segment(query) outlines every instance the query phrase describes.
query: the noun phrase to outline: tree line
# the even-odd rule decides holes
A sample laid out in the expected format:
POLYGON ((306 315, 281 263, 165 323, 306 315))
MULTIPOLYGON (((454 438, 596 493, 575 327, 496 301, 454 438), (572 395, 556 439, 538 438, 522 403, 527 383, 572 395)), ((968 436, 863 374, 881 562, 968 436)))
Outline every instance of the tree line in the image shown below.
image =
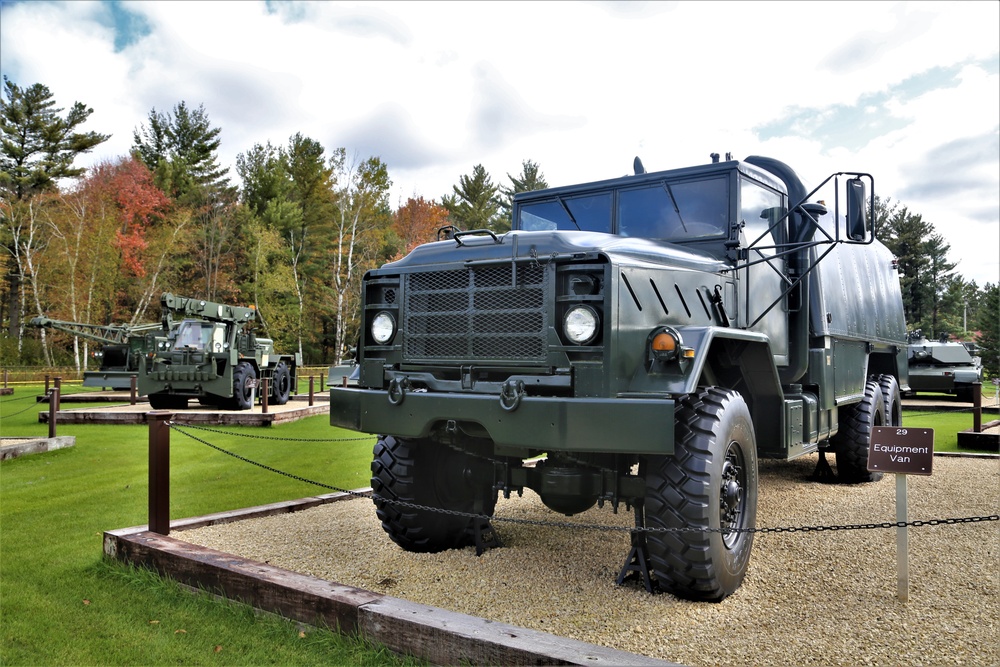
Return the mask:
POLYGON ((218 160, 221 128, 213 126, 203 105, 195 108, 181 100, 168 112, 152 109, 134 133, 130 153, 83 170, 75 162, 111 136, 82 128, 94 110, 77 101, 68 111, 57 107, 52 91, 38 83, 24 89, 5 77, 0 112, 3 145, 0 168, 0 235, 6 279, 0 287, 0 311, 5 324, 1 350, 6 363, 86 366, 86 342, 42 330, 36 335, 25 330, 26 321, 35 316, 95 324, 140 324, 159 320, 159 295, 166 291, 226 303, 254 305, 262 334, 273 338, 278 350, 300 351, 307 363, 340 363, 357 334, 360 280, 365 271, 389 261, 432 239, 440 227, 509 229, 510 201, 516 191, 547 186, 536 164, 525 160, 523 175, 510 178, 510 187, 495 184, 480 164, 438 201, 414 195, 393 210, 388 199, 392 183, 387 165, 378 156, 360 157, 344 147, 329 149, 316 140, 296 132, 283 144, 256 144, 236 157, 237 186, 218 160))
MULTIPOLYGON (((300 351, 308 364, 340 363, 357 335, 361 276, 368 270, 403 255, 449 224, 464 229, 509 230, 513 195, 548 186, 537 162, 523 160, 520 173, 497 183, 480 164, 436 200, 414 195, 394 209, 388 199, 392 183, 388 167, 379 156, 362 157, 344 147, 329 148, 298 132, 282 144, 256 144, 236 156, 236 185, 218 159, 221 128, 213 126, 205 109, 180 101, 168 112, 153 109, 134 131, 130 153, 83 169, 74 163, 111 136, 82 128, 94 110, 77 101, 68 109, 58 108, 52 92, 42 83, 23 88, 5 78, 0 103, 0 234, 6 278, 0 286, 0 313, 5 324, 0 349, 6 363, 86 366, 86 344, 60 335, 26 335, 25 322, 35 316, 95 324, 157 322, 159 297, 164 292, 235 304, 253 304, 263 331, 283 351, 300 351)), ((875 214, 881 237, 898 259, 907 323, 933 338, 945 333, 968 341, 976 330, 992 375, 997 375, 998 286, 965 281, 948 258, 949 247, 931 223, 899 202, 877 200, 875 214)))

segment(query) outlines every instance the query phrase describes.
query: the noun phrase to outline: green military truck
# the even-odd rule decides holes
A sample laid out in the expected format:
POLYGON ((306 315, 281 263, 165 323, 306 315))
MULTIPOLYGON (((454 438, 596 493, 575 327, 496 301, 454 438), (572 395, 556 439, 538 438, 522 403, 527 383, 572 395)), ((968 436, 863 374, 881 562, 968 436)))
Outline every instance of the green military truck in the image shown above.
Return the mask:
POLYGON ((840 172, 809 191, 788 165, 766 157, 720 161, 715 153, 710 164, 648 173, 636 157, 633 176, 518 194, 513 201, 512 232, 473 231, 418 247, 404 258, 367 273, 363 280, 362 331, 357 353, 357 385, 330 389, 331 425, 378 434, 372 466, 373 501, 385 532, 404 549, 421 553, 483 543, 498 495, 531 489, 554 511, 571 516, 603 503, 635 508, 637 528, 629 561, 647 564, 645 574, 663 590, 694 600, 720 600, 738 589, 748 568, 756 519, 759 457, 791 459, 818 452, 834 452, 838 478, 853 483, 877 480, 866 468, 871 427, 900 423, 900 391, 907 388, 906 330, 895 258, 873 235, 874 182, 869 174, 840 172), (833 203, 813 200, 821 189, 833 203))
POLYGON ((201 404, 234 410, 250 409, 259 392, 260 380, 268 379, 268 399, 271 404, 283 406, 297 389, 297 370, 301 363, 300 355, 276 354, 271 339, 258 337, 247 327, 256 320, 256 309, 227 305, 165 293, 161 297, 161 331, 147 335, 145 346, 149 351, 141 362, 137 382, 140 395, 147 395, 154 409, 177 409, 186 407, 189 399, 196 398, 201 404))

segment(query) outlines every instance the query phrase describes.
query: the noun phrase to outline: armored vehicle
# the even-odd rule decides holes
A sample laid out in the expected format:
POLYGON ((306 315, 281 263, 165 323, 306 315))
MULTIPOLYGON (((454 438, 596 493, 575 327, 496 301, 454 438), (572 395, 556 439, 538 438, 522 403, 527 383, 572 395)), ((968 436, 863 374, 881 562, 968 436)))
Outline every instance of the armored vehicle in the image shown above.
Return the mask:
POLYGON ((908 359, 910 386, 913 394, 919 391, 954 394, 961 401, 973 401, 973 384, 982 382, 983 372, 981 360, 967 345, 956 341, 949 341, 948 334, 942 334, 937 341, 930 341, 923 335, 920 329, 909 334, 908 359))
POLYGON ((367 273, 363 281, 362 334, 357 353, 357 385, 330 389, 331 425, 378 434, 372 465, 373 500, 384 530, 404 550, 429 552, 475 544, 479 552, 497 535, 490 524, 498 495, 532 489, 551 510, 571 516, 603 503, 634 508, 637 529, 619 581, 629 571, 683 598, 718 601, 738 589, 748 569, 757 511, 758 457, 791 459, 820 451, 835 452, 838 478, 850 482, 875 481, 866 464, 872 426, 900 424, 900 391, 906 382, 906 329, 896 265, 890 252, 875 239, 871 217, 875 186, 869 174, 837 172, 809 192, 790 166, 765 157, 719 161, 716 154, 710 164, 648 173, 636 157, 633 176, 517 194, 509 234, 470 230, 418 247, 402 259, 367 273), (812 198, 822 188, 833 191, 833 208, 812 198))
POLYGON ((131 377, 137 375, 141 360, 147 351, 145 333, 157 329, 161 326, 156 323, 133 325, 110 325, 106 326, 36 317, 30 321, 30 325, 40 328, 47 328, 71 334, 74 336, 101 343, 92 355, 101 363, 98 370, 85 370, 83 376, 83 386, 119 389, 131 389, 131 377))
POLYGON ((283 405, 297 388, 297 370, 301 363, 300 355, 275 354, 272 339, 258 337, 247 327, 257 318, 254 308, 232 306, 165 293, 161 297, 161 331, 147 335, 145 344, 148 352, 141 362, 138 377, 139 395, 148 395, 151 406, 157 409, 174 409, 186 407, 190 398, 197 398, 200 403, 237 411, 252 408, 260 379, 268 379, 268 399, 271 404, 283 405))

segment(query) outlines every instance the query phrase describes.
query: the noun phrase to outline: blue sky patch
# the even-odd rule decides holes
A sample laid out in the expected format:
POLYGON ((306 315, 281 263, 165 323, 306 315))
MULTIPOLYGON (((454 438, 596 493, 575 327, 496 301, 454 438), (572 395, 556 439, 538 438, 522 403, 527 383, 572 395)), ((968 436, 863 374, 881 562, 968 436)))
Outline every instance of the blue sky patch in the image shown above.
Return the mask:
MULTIPOLYGON (((903 105, 931 91, 957 87, 959 83, 958 74, 967 63, 961 63, 946 67, 936 67, 907 78, 885 90, 862 95, 854 105, 841 104, 825 107, 791 107, 783 117, 754 128, 756 135, 762 140, 791 136, 804 137, 817 141, 828 148, 843 147, 853 151, 861 149, 872 140, 887 133, 900 129, 909 124, 907 119, 897 117, 881 112, 891 100, 903 105)), ((985 67, 991 65, 989 61, 973 63, 985 67)))

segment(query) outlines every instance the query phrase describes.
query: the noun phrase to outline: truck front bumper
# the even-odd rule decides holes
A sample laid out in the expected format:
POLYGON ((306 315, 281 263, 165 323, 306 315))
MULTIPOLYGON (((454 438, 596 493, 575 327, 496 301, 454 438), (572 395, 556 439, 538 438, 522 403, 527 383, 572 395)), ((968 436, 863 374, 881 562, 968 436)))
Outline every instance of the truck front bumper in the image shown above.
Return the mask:
POLYGON ((674 447, 674 400, 660 396, 645 398, 566 398, 525 396, 512 410, 504 409, 498 396, 485 394, 427 393, 408 392, 402 400, 392 404, 386 391, 333 386, 330 390, 330 425, 362 432, 384 434, 412 438, 423 438, 450 422, 479 425, 499 447, 524 448, 547 452, 558 451, 651 454, 672 454, 674 447))

